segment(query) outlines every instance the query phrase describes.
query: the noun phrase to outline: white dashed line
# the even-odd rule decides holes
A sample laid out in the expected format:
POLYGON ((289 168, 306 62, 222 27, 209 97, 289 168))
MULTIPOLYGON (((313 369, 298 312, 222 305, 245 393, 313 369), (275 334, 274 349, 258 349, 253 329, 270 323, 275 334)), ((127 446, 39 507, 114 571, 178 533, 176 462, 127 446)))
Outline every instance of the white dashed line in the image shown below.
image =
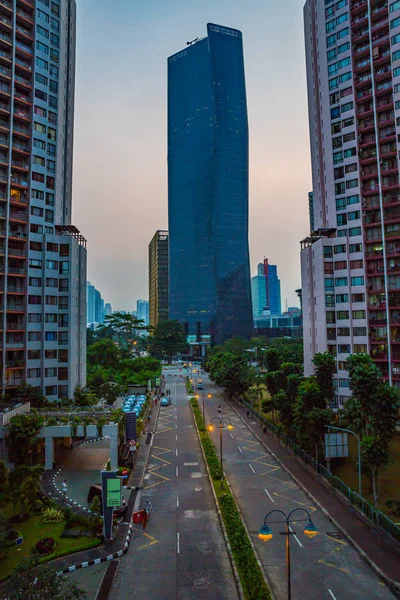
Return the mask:
POLYGON ((251 464, 249 464, 250 469, 254 472, 252 473, 255 473, 255 471, 251 464))
POLYGON ((176 456, 178 456, 178 449, 176 449, 176 456))
POLYGON ((178 466, 176 466, 176 477, 178 477, 178 466))
POLYGON ((243 450, 238 446, 239 451, 242 453, 243 453, 243 450))
POLYGON ((177 496, 176 502, 176 506, 179 507, 179 499, 177 496))
POLYGON ((176 435, 176 441, 178 438, 177 433, 176 435))
POLYGON ((179 555, 180 551, 180 535, 181 534, 177 533, 177 552, 179 555))
POLYGON ((336 598, 330 589, 328 589, 328 591, 333 599, 336 600, 336 598))
MULTIPOLYGON (((300 541, 297 537, 298 536, 294 535, 295 540, 296 540, 300 547, 303 547, 302 543, 300 541)), ((293 529, 290 527, 289 526, 289 530, 293 533, 293 529)))
POLYGON ((232 433, 230 433, 231 438, 234 439, 234 437, 232 433))
POLYGON ((266 488, 265 490, 264 490, 270 499, 274 504, 275 501, 274 500, 267 490, 266 488))

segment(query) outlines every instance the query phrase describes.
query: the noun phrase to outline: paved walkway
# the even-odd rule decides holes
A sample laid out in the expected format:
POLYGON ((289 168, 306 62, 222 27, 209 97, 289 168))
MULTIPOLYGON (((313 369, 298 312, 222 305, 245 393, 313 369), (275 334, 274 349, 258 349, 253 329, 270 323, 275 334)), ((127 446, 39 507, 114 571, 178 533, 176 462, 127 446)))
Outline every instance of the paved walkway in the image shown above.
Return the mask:
POLYGON ((130 596, 138 600, 237 600, 238 595, 227 551, 218 519, 212 494, 195 429, 186 391, 182 379, 178 381, 168 381, 173 401, 171 406, 161 407, 157 428, 143 485, 143 491, 137 501, 138 508, 143 508, 147 499, 151 501, 154 511, 145 531, 139 525, 134 528, 134 537, 127 555, 122 560, 110 596, 110 600, 124 600, 130 596))
MULTIPOLYGON (((224 468, 260 558, 277 600, 287 599, 285 541, 278 533, 285 529, 283 524, 270 525, 275 535, 267 544, 258 539, 258 530, 268 512, 275 509, 282 510, 287 513, 294 509, 300 509, 294 517, 293 528, 297 535, 291 538, 292 572, 292 600, 351 600, 355 597, 370 600, 393 600, 393 594, 335 527, 285 471, 254 435, 253 429, 262 436, 262 431, 254 419, 248 422, 244 411, 239 409, 239 416, 215 387, 209 383, 208 376, 203 376, 206 392, 211 391, 213 396, 211 400, 206 400, 206 421, 217 415, 217 405, 221 405, 223 414, 232 420, 234 431, 223 430, 224 468), (303 533, 305 510, 310 513, 319 531, 319 535, 310 540, 303 533), (245 416, 245 423, 240 417, 245 416)), ((279 450, 286 466, 291 465, 289 459, 297 461, 278 445, 271 450, 278 455, 279 450)), ((311 477, 305 486, 312 492, 321 485, 311 477)), ((351 517, 343 506, 344 513, 351 519, 354 528, 360 527, 358 519, 351 517)), ((219 431, 213 433, 213 440, 219 452, 219 431)), ((330 499, 328 508, 338 501, 327 492, 330 499)), ((279 520, 279 514, 270 516, 270 521, 279 520)), ((266 443, 271 447, 271 437, 267 436, 266 443)), ((296 465, 304 476, 303 469, 296 465)))

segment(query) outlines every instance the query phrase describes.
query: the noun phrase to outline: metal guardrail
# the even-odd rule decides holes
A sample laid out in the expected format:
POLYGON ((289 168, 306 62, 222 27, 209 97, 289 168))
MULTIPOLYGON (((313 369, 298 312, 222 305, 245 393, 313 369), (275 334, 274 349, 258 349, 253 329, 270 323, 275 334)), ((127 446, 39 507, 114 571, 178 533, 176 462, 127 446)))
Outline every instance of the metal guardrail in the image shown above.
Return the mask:
POLYGON ((318 462, 309 454, 302 449, 294 440, 284 433, 276 426, 256 411, 249 403, 242 399, 238 401, 257 419, 264 425, 281 441, 306 463, 310 466, 347 500, 349 504, 361 512, 368 520, 372 525, 383 530, 398 544, 400 544, 400 527, 380 510, 375 510, 371 504, 356 492, 350 488, 339 478, 326 469, 327 468, 318 462))

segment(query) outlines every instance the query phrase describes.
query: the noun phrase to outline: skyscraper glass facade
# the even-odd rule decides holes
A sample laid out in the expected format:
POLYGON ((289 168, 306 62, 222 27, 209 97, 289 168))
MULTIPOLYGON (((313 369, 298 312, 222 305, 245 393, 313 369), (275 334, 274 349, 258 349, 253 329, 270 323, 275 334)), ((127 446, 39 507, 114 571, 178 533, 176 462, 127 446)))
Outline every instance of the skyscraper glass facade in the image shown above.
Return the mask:
POLYGON ((188 335, 205 336, 209 335, 214 342, 219 343, 233 336, 249 337, 252 333, 252 323, 248 239, 248 128, 242 38, 240 31, 208 23, 206 37, 168 58, 168 173, 170 256, 169 275, 170 285, 169 305, 170 317, 184 323, 188 335))

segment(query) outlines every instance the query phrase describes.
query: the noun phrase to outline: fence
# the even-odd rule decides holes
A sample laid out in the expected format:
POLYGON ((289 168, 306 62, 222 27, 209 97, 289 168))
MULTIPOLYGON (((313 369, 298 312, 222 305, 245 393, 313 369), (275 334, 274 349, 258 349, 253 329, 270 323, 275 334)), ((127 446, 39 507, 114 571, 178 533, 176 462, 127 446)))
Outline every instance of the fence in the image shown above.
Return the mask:
POLYGON ((292 450, 295 455, 300 457, 306 464, 311 466, 315 472, 319 474, 353 506, 363 514, 374 527, 380 528, 386 532, 396 543, 400 543, 400 527, 379 510, 375 510, 371 504, 345 484, 342 480, 335 476, 309 454, 302 449, 294 440, 284 433, 276 426, 256 411, 249 403, 242 399, 238 401, 257 419, 264 425, 286 446, 292 450))

